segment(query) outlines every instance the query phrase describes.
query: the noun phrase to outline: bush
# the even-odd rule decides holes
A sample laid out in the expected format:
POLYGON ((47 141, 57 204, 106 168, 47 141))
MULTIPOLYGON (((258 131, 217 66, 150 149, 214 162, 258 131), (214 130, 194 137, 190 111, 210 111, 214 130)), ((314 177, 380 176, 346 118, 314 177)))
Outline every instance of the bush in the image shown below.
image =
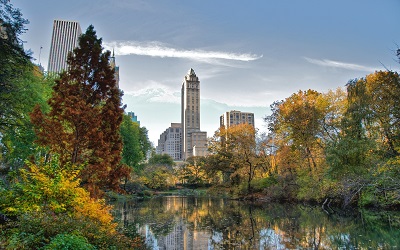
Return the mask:
MULTIPOLYGON (((3 227, 0 242, 0 248, 4 247, 10 249, 38 249, 46 246, 59 235, 80 235, 98 249, 132 249, 133 245, 139 245, 140 241, 129 239, 117 231, 117 223, 113 222, 113 218, 110 212, 112 207, 105 204, 104 200, 91 198, 88 191, 80 187, 80 182, 77 177, 79 170, 62 168, 55 162, 50 163, 37 165, 31 163, 27 165, 26 169, 21 170, 21 181, 16 183, 7 190, 0 190, 0 213, 16 216, 17 220, 13 222, 9 222, 3 227)), ((58 241, 64 236, 59 236, 58 241)))
POLYGON ((70 234, 59 234, 51 240, 50 244, 46 245, 43 249, 44 250, 89 250, 94 249, 96 248, 92 245, 88 243, 87 239, 82 236, 78 235, 70 234))
MULTIPOLYGON (((119 232, 106 230, 100 222, 87 217, 73 217, 65 213, 56 214, 50 211, 45 212, 31 212, 18 217, 17 222, 11 222, 2 228, 3 230, 0 241, 1 243, 8 249, 40 249, 49 245, 59 235, 71 235, 80 236, 97 249, 135 249, 141 246, 142 242, 139 238, 129 238, 119 232)), ((61 241, 63 236, 59 236, 57 242, 61 241)), ((64 237, 68 241, 69 237, 64 237)))
POLYGON ((269 177, 259 179, 255 179, 251 181, 251 185, 254 191, 257 192, 261 192, 273 185, 278 183, 275 177, 273 176, 267 176, 269 177))

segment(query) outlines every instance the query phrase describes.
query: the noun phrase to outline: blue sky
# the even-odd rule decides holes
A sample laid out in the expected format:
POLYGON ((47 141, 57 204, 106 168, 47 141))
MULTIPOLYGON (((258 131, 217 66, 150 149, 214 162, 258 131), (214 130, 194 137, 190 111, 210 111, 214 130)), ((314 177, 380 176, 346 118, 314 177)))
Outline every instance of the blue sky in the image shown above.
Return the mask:
POLYGON ((363 77, 372 72, 386 68, 398 71, 400 65, 395 62, 394 51, 400 43, 400 31, 399 0, 338 0, 334 1, 314 0, 215 1, 207 0, 200 1, 110 0, 36 0, 10 0, 14 7, 20 8, 25 18, 29 19, 28 32, 21 37, 26 41, 25 49, 31 49, 36 59, 47 69, 53 19, 60 19, 78 21, 83 31, 92 23, 107 49, 115 49, 117 63, 120 67, 120 87, 124 92, 124 103, 128 105, 126 111, 134 111, 143 126, 149 130, 149 137, 155 144, 159 136, 172 122, 180 122, 180 89, 184 76, 190 68, 194 69, 201 82, 201 128, 211 136, 218 127, 220 114, 233 109, 255 113, 256 127, 262 131, 267 130, 261 118, 270 113, 269 105, 277 100, 281 100, 300 90, 313 89, 322 92, 344 86, 350 79, 363 77))

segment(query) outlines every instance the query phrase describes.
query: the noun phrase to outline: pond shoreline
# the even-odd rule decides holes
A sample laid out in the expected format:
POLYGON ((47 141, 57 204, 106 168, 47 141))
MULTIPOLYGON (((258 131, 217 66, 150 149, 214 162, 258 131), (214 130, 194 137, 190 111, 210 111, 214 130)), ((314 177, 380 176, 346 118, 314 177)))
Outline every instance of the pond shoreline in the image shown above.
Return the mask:
POLYGON ((151 249, 169 249, 169 244, 193 246, 185 249, 297 249, 301 248, 308 249, 324 246, 330 249, 378 249, 378 245, 385 247, 380 249, 394 249, 400 245, 400 212, 383 212, 377 213, 363 210, 354 212, 327 214, 318 206, 307 204, 265 202, 213 197, 209 196, 166 196, 160 194, 149 198, 113 202, 114 213, 123 225, 132 228, 146 238, 146 242, 151 249))
POLYGON ((344 214, 356 212, 362 209, 366 209, 372 212, 399 211, 400 207, 392 207, 388 208, 376 207, 359 207, 354 204, 344 207, 328 198, 321 202, 313 200, 276 199, 257 193, 246 196, 237 197, 228 195, 227 193, 221 194, 209 193, 207 188, 192 189, 187 188, 183 189, 177 189, 165 191, 152 190, 148 191, 144 194, 143 193, 137 194, 125 194, 107 193, 106 198, 109 202, 136 200, 146 200, 158 197, 196 197, 219 198, 236 201, 240 201, 254 204, 273 203, 285 205, 302 205, 315 207, 319 207, 328 214, 338 213, 339 214, 344 214))

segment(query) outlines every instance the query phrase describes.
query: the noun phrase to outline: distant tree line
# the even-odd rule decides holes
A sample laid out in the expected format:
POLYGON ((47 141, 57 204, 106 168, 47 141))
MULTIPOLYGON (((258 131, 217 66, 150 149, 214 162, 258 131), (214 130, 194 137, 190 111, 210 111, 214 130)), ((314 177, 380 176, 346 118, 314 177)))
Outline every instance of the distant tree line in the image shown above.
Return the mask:
POLYGON ((210 155, 202 159, 197 159, 197 170, 190 164, 185 167, 185 173, 191 170, 193 178, 185 177, 197 183, 204 182, 214 183, 219 191, 223 188, 236 197, 261 198, 272 200, 281 200, 312 201, 324 204, 335 204, 345 207, 350 205, 367 206, 386 208, 398 208, 400 204, 400 180, 399 176, 400 160, 400 80, 398 72, 388 71, 377 71, 362 78, 350 80, 345 87, 323 93, 313 90, 299 91, 284 100, 274 102, 271 106, 271 115, 264 117, 269 129, 269 134, 259 134, 249 125, 240 125, 225 129, 221 127, 209 141, 210 155))

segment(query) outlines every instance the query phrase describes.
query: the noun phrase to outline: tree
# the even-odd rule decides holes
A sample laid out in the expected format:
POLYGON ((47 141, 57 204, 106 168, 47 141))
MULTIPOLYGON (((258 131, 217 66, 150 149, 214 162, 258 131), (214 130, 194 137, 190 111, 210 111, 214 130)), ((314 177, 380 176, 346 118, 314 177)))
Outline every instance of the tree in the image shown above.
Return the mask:
POLYGON ((366 93, 368 97, 368 108, 370 112, 369 117, 372 131, 372 129, 377 132, 378 138, 383 138, 381 143, 384 147, 385 153, 391 157, 399 155, 399 152, 396 150, 400 145, 400 78, 398 72, 384 71, 379 71, 372 74, 367 75, 363 82, 364 85, 365 83, 366 93))
POLYGON ((2 130, 11 126, 15 126, 17 122, 15 120, 21 117, 18 107, 20 104, 14 99, 19 93, 23 89, 17 84, 27 71, 31 71, 33 67, 30 61, 30 56, 24 50, 22 46, 22 40, 18 37, 26 31, 25 25, 29 23, 28 20, 23 18, 19 9, 15 9, 12 4, 10 4, 8 0, 0 0, 0 134, 2 130))
POLYGON ((153 146, 148 137, 148 130, 145 128, 147 127, 139 127, 139 134, 141 150, 146 160, 148 157, 148 153, 152 150, 153 146))
POLYGON ((167 154, 157 154, 153 152, 147 163, 144 168, 141 174, 141 179, 144 184, 148 187, 154 189, 164 189, 174 185, 175 183, 174 169, 172 168, 177 164, 173 160, 171 156, 167 154))
POLYGON ((251 182, 255 177, 258 170, 267 168, 268 163, 267 156, 263 154, 264 150, 257 148, 256 137, 256 130, 251 124, 239 124, 228 128, 221 127, 215 134, 210 144, 210 148, 211 154, 208 167, 218 169, 228 175, 230 180, 233 185, 239 185, 244 180, 246 184, 247 194, 252 194, 252 189, 251 182))
POLYGON ((396 158, 399 154, 398 149, 399 145, 400 117, 399 107, 400 101, 398 94, 400 90, 399 75, 395 72, 386 71, 386 72, 379 71, 368 75, 364 78, 351 80, 347 85, 347 98, 348 106, 344 113, 338 142, 331 145, 327 149, 327 158, 330 168, 330 176, 339 182, 344 205, 357 201, 363 205, 377 205, 379 200, 386 200, 379 205, 387 204, 388 192, 398 193, 398 188, 395 179, 391 179, 396 173, 395 167, 398 162, 396 158))
POLYGON ((142 149, 142 144, 140 140, 140 133, 141 129, 137 123, 132 122, 131 118, 128 115, 124 115, 122 125, 121 123, 120 131, 123 143, 122 160, 123 163, 137 170, 139 163, 145 159, 145 155, 142 149))
POLYGON ((307 160, 307 164, 310 170, 310 172, 317 167, 316 158, 316 153, 314 150, 316 146, 321 146, 319 138, 323 130, 321 121, 326 117, 326 108, 328 107, 328 103, 324 100, 323 95, 313 90, 308 90, 306 91, 300 91, 292 95, 279 105, 274 114, 269 118, 271 122, 269 126, 270 130, 276 134, 288 145, 292 145, 294 149, 297 149, 302 151, 307 160))
POLYGON ((50 94, 52 79, 44 78, 38 67, 31 64, 29 52, 24 51, 20 37, 26 30, 25 25, 29 24, 28 20, 24 19, 19 9, 14 8, 12 4, 6 0, 0 0, 0 136, 0 160, 7 169, 15 169, 21 167, 28 156, 35 154, 38 148, 32 144, 36 138, 29 118, 29 114, 32 110, 35 104, 39 103, 45 110, 46 106, 46 101, 50 94))
POLYGON ((69 163, 78 165, 85 164, 84 168, 80 174, 83 182, 94 197, 101 194, 100 188, 110 188, 118 191, 120 179, 129 175, 129 169, 121 165, 122 142, 120 136, 120 125, 122 121, 124 108, 121 104, 121 98, 122 94, 116 85, 114 77, 114 71, 109 65, 110 51, 103 52, 102 39, 97 37, 93 26, 89 26, 85 33, 79 38, 79 46, 68 57, 68 71, 62 72, 53 89, 53 95, 48 102, 51 108, 50 112, 46 114, 37 106, 31 114, 31 119, 38 137, 37 144, 49 147, 50 153, 59 155, 61 166, 69 163))
POLYGON ((183 183, 191 185, 201 185, 207 183, 210 179, 207 173, 205 168, 206 158, 203 156, 194 156, 188 158, 185 164, 181 165, 178 170, 179 179, 181 179, 183 183))
POLYGON ((156 153, 152 154, 148 162, 149 165, 153 165, 164 166, 168 167, 172 169, 172 167, 176 165, 171 156, 167 154, 154 154, 156 153))
POLYGON ((331 108, 330 100, 335 100, 334 95, 330 98, 314 90, 309 90, 305 91, 298 91, 283 101, 272 104, 272 114, 266 118, 276 146, 275 152, 277 171, 281 178, 282 184, 290 189, 294 193, 288 192, 289 196, 293 195, 299 198, 314 199, 319 196, 323 177, 326 170, 326 166, 324 152, 328 135, 332 136, 335 132, 333 125, 337 122, 334 118, 338 112, 331 108))
POLYGON ((11 117, 4 117, 4 119, 9 125, 4 127, 1 131, 0 145, 1 155, 0 159, 8 169, 16 169, 22 167, 26 159, 30 156, 37 154, 40 150, 33 142, 36 138, 32 124, 29 118, 29 114, 33 109, 36 104, 38 104, 44 109, 48 109, 47 100, 51 94, 51 87, 53 84, 53 79, 49 78, 44 78, 42 74, 39 73, 36 67, 30 71, 26 71, 21 78, 15 81, 13 85, 17 86, 17 90, 13 94, 13 101, 15 104, 12 111, 15 115, 11 117))

